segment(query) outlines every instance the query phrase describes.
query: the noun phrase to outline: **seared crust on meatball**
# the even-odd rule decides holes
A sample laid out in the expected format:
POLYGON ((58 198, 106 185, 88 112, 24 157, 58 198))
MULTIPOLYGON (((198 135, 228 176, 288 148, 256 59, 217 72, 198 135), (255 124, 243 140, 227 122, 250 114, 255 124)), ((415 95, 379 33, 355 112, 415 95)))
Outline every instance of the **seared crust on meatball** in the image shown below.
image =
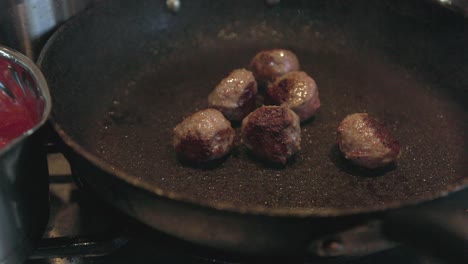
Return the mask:
POLYGON ((214 109, 205 109, 195 113, 185 119, 174 128, 174 132, 173 145, 177 154, 183 159, 194 162, 204 162, 220 158, 226 155, 230 150, 233 144, 235 132, 230 123, 223 115, 222 113, 214 109))
POLYGON ((340 149, 346 158, 361 166, 372 169, 385 166, 395 161, 398 157, 400 153, 400 147, 398 142, 384 125, 371 117, 365 113, 356 113, 348 116, 343 120, 338 128, 337 142, 340 149))
POLYGON ((267 83, 273 81, 278 77, 287 73, 291 71, 297 71, 300 67, 298 59, 296 55, 292 52, 288 50, 282 49, 273 49, 259 52, 252 60, 250 66, 252 70, 257 81, 263 85, 267 85, 267 83))
POLYGON ((250 114, 243 120, 241 130, 243 143, 251 150, 253 154, 262 159, 274 163, 285 164, 289 158, 300 150, 301 135, 299 118, 295 113, 285 106, 263 106, 250 114))
POLYGON ((280 105, 285 104, 298 115, 301 121, 305 121, 314 115, 320 106, 319 94, 316 82, 306 73, 302 71, 294 71, 277 78, 274 82, 269 85, 267 90, 268 98, 271 103, 280 105))
POLYGON ((208 102, 210 107, 217 109, 222 112, 227 119, 235 121, 240 121, 249 113, 255 109, 256 97, 258 91, 257 88, 257 83, 252 73, 245 69, 237 69, 232 72, 218 84, 208 97, 208 102))

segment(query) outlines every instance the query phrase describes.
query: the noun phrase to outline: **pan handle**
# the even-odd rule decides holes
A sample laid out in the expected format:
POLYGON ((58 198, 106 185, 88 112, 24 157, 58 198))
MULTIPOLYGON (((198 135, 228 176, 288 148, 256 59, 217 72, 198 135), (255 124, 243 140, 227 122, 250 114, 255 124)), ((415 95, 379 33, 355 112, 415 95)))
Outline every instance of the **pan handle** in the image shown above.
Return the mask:
POLYGON ((443 204, 439 203, 436 205, 431 204, 414 207, 400 209, 389 212, 384 216, 382 228, 384 235, 393 241, 402 243, 441 259, 449 263, 468 263, 468 209, 464 208, 450 208, 445 201, 443 204))

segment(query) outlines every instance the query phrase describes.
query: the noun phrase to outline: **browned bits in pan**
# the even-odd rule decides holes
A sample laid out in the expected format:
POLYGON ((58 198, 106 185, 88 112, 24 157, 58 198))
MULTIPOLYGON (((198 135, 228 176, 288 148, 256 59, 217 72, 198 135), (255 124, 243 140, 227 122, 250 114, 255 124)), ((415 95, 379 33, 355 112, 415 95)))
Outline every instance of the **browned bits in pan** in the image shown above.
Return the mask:
POLYGON ((278 77, 292 71, 296 71, 300 69, 300 65, 297 56, 292 52, 288 50, 282 49, 273 49, 259 52, 252 60, 250 66, 252 70, 257 81, 263 85, 267 85, 269 82, 274 81, 278 77))
POLYGON ((372 169, 390 164, 398 158, 400 151, 400 145, 390 132, 383 124, 364 113, 357 113, 348 116, 343 120, 338 128, 337 142, 346 159, 348 159, 361 166, 372 169))
POLYGON ((295 113, 285 106, 265 106, 256 110, 247 116, 242 122, 242 126, 241 130, 243 143, 251 150, 254 155, 266 161, 274 163, 285 164, 289 158, 300 150, 301 135, 299 118, 295 113))
POLYGON ((174 132, 173 145, 178 155, 183 159, 194 162, 204 162, 220 158, 226 155, 230 150, 233 144, 235 132, 230 123, 218 110, 212 109, 206 109, 197 112, 185 119, 174 128, 174 132))
POLYGON ((235 121, 240 121, 255 108, 255 103, 257 92, 257 83, 252 73, 245 69, 237 69, 232 72, 218 84, 208 97, 208 102, 211 107, 217 109, 222 112, 227 119, 235 121))
POLYGON ((268 97, 271 103, 280 105, 285 104, 298 115, 301 121, 304 121, 313 116, 320 106, 319 94, 316 82, 306 73, 302 71, 294 71, 277 78, 274 82, 269 84, 267 91, 268 97))

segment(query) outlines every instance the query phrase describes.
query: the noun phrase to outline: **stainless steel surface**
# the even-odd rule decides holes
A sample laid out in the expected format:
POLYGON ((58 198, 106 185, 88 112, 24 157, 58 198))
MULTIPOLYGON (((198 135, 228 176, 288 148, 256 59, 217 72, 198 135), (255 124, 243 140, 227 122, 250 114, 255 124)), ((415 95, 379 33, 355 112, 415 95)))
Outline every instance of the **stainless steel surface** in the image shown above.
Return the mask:
MULTIPOLYGON (((2 77, 11 76, 14 80, 8 80, 0 85, 4 87, 3 93, 11 88, 7 84, 13 82, 23 89, 24 94, 32 91, 35 96, 35 102, 41 117, 35 126, 27 131, 0 150, 0 264, 12 264, 21 263, 31 249, 34 238, 40 236, 48 215, 48 189, 47 166, 40 139, 38 129, 45 124, 51 109, 51 101, 47 85, 42 75, 33 62, 18 52, 0 46, 0 64, 5 65, 11 74, 2 75, 2 77)), ((19 99, 17 93, 15 98, 19 99)))
POLYGON ((57 26, 88 6, 91 3, 100 0, 2 0, 0 3, 0 44, 14 48, 25 54, 29 57, 34 59, 50 34, 57 26))

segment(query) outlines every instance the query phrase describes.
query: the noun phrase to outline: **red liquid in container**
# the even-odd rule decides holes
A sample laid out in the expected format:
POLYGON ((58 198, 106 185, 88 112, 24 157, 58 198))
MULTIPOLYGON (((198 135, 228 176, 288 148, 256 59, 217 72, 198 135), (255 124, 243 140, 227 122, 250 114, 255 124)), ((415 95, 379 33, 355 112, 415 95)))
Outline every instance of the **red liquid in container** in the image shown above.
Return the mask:
POLYGON ((25 71, 24 69, 19 66, 9 63, 9 61, 0 61, 0 146, 1 149, 11 141, 20 136, 35 125, 38 121, 40 117, 40 111, 43 107, 44 101, 36 96, 33 86, 34 82, 25 71))

